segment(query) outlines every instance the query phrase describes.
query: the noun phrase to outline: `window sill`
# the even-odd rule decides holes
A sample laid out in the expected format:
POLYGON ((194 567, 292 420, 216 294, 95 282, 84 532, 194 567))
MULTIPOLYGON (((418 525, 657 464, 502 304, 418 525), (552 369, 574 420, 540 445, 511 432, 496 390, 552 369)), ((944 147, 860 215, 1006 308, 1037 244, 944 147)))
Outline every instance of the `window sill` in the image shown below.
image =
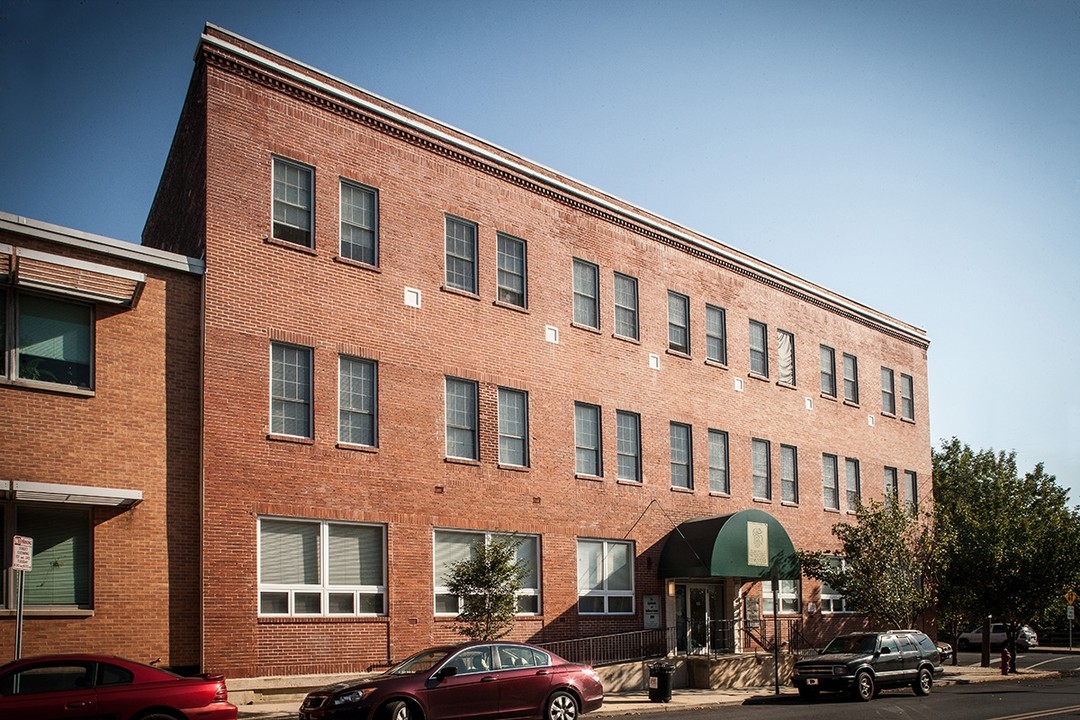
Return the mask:
POLYGON ((838 399, 836 395, 831 395, 827 393, 824 392, 820 393, 820 398, 832 402, 838 402, 838 399))
POLYGON ((316 256, 318 255, 317 251, 312 247, 295 243, 270 236, 264 237, 264 243, 270 245, 299 252, 307 255, 316 256))
POLYGON ((914 418, 901 417, 901 422, 908 423, 913 425, 917 423, 916 422, 914 418))
POLYGON ((860 404, 856 401, 852 401, 844 398, 843 403, 846 406, 856 408, 860 408, 860 404))
POLYGON ((704 362, 707 366, 715 367, 721 369, 726 370, 730 369, 726 363, 716 360, 707 358, 704 362))
MULTIPOLYGON (((58 607, 42 608, 37 608, 29 607, 24 605, 23 611, 24 617, 45 618, 89 618, 94 617, 95 611, 91 609, 69 608, 58 607)), ((17 617, 17 609, 11 608, 9 609, 0 609, 0 617, 17 617)))
POLYGON ((795 390, 797 389, 797 385, 789 383, 780 381, 776 381, 776 385, 781 388, 795 390))
POLYGON ((782 501, 780 506, 787 507, 791 507, 795 508, 799 507, 799 503, 796 501, 782 501))
POLYGON ((713 497, 730 498, 731 496, 730 492, 710 491, 709 495, 713 497))
POLYGON ((587 474, 581 473, 575 473, 575 478, 581 480, 593 482, 603 482, 603 477, 598 475, 587 474))
POLYGON ((338 255, 333 258, 334 262, 364 270, 376 273, 381 273, 382 271, 379 266, 356 260, 339 255, 338 255))
POLYGON ((480 465, 480 460, 469 458, 445 457, 444 462, 451 464, 456 464, 468 466, 479 467, 480 465))
POLYGON ((759 381, 766 382, 770 382, 770 378, 766 375, 762 375, 754 372, 749 372, 747 375, 748 378, 759 381))
POLYGON ((643 487, 643 482, 639 480, 617 479, 616 482, 617 484, 622 485, 636 487, 643 487))
POLYGON ((378 453, 379 449, 378 446, 373 446, 350 443, 342 442, 338 442, 335 447, 342 450, 349 451, 371 453, 378 453))
POLYGON ((0 379, 0 385, 5 385, 58 394, 68 395, 76 397, 95 397, 96 393, 94 389, 82 388, 74 386, 35 380, 31 380, 19 378, 15 379, 0 379))
POLYGON ((388 623, 389 617, 385 614, 370 614, 368 615, 314 615, 292 616, 257 616, 257 624, 273 625, 286 624, 338 623, 347 622, 369 622, 388 623))
POLYGON ((826 508, 823 508, 824 512, 838 514, 840 514, 840 510, 837 508, 824 507, 826 508))
POLYGON ((531 468, 528 466, 499 463, 498 463, 496 467, 501 470, 513 472, 525 473, 530 472, 531 468))
POLYGON ((693 358, 689 353, 679 350, 673 349, 669 347, 666 351, 667 355, 689 360, 693 358))
POLYGON ((445 285, 441 285, 440 290, 446 293, 469 299, 478 301, 481 300, 480 296, 474 292, 463 290, 445 285))
POLYGON ((596 334, 600 334, 600 328, 586 325, 575 322, 571 322, 570 325, 573 328, 579 329, 588 332, 596 334))
POLYGON ((693 488, 689 488, 673 486, 669 488, 671 492, 689 494, 693 494, 694 492, 693 488))
POLYGON ((615 333, 611 334, 614 339, 626 342, 636 345, 641 345, 640 339, 635 337, 627 336, 615 333))
POLYGON ((768 498, 754 497, 751 502, 757 503, 768 504, 772 504, 772 499, 768 498))
POLYGON ((526 315, 530 314, 529 309, 526 307, 511 303, 499 300, 495 300, 492 304, 497 307, 503 308, 526 315))
POLYGON ((268 433, 265 438, 270 441, 307 445, 314 445, 314 438, 284 435, 272 433, 268 433))
POLYGON ((896 419, 896 414, 894 413, 889 412, 885 411, 882 411, 881 414, 882 416, 887 418, 896 419))

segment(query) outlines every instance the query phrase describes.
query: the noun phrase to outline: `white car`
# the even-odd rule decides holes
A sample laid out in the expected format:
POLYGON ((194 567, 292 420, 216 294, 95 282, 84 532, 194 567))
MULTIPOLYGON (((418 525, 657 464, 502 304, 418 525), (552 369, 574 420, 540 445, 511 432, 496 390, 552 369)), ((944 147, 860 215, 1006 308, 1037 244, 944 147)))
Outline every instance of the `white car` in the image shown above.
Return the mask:
MULTIPOLYGON (((1036 633, 1029 625, 1021 625, 1017 632, 1016 645, 1017 651, 1024 652, 1031 648, 1038 645, 1038 638, 1036 633)), ((971 648, 981 647, 983 639, 983 633, 981 627, 960 635, 957 642, 958 650, 965 651, 971 648)), ((991 648, 999 647, 1007 641, 1007 626, 1003 623, 991 623, 989 639, 991 648)))

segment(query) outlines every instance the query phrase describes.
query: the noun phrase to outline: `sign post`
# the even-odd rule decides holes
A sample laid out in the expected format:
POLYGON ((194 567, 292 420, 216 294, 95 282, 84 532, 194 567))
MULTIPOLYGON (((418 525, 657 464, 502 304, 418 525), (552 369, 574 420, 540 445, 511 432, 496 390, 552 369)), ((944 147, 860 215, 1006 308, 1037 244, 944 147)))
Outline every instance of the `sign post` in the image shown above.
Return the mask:
POLYGON ((1077 594, 1071 589, 1066 593, 1065 598, 1068 604, 1067 611, 1067 615, 1069 630, 1069 650, 1072 651, 1072 627, 1075 614, 1075 609, 1074 607, 1077 600, 1077 594))
POLYGON ((17 600, 17 613, 15 634, 14 660, 21 659, 21 652, 23 621, 25 574, 32 569, 33 539, 29 537, 15 535, 13 539, 12 567, 16 571, 16 580, 18 585, 17 600))

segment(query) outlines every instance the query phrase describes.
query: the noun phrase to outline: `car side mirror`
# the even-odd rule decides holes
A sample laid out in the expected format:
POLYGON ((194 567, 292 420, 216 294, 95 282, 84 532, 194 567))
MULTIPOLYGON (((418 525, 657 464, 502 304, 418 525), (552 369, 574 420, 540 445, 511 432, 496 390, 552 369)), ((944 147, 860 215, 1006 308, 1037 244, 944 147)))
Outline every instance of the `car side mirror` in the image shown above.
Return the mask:
POLYGON ((879 654, 887 654, 892 652, 890 647, 883 647, 879 652, 879 654))
POLYGON ((437 678, 441 680, 445 678, 455 676, 458 672, 458 668, 452 664, 441 669, 437 674, 437 678))

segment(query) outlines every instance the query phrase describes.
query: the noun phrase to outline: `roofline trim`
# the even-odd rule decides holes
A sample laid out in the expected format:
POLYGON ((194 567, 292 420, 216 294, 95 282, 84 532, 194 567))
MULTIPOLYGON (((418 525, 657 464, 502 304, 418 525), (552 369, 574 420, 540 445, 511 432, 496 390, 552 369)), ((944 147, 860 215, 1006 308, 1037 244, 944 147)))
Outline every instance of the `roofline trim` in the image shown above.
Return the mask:
POLYGON ((197 275, 205 275, 205 264, 203 260, 86 232, 0 211, 0 230, 37 238, 147 264, 197 275))
MULTIPOLYGON (((700 239, 691 235, 677 223, 659 215, 661 223, 566 184, 553 175, 559 175, 599 193, 603 191, 484 140, 387 99, 223 28, 208 23, 207 26, 260 49, 276 57, 304 68, 319 76, 338 82, 358 92, 374 97, 439 126, 447 128, 535 165, 552 174, 547 175, 452 136, 435 127, 426 125, 338 89, 314 77, 310 77, 216 37, 203 33, 202 42, 233 54, 349 103, 421 133, 426 134, 454 147, 612 213, 716 255, 728 262, 764 276, 771 281, 790 287, 826 303, 834 305, 867 321, 881 325, 920 345, 928 345, 929 341, 924 330, 807 281, 778 267, 744 254, 738 254, 712 238, 700 239)), ((615 198, 633 208, 638 207, 631 203, 615 198)))

